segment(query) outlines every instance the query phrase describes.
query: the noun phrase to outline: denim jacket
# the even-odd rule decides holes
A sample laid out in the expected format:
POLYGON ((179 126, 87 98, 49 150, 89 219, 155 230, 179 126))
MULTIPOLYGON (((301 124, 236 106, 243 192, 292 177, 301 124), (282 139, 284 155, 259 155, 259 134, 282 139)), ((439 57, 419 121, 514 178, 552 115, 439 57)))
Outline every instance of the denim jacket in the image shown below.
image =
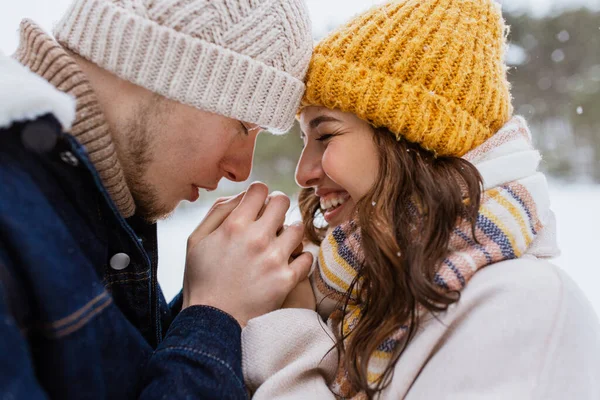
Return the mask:
POLYGON ((241 366, 240 326, 231 316, 210 307, 193 306, 181 311, 181 295, 168 307, 157 282, 157 227, 134 217, 125 220, 120 215, 104 187, 83 146, 63 130, 55 117, 48 114, 29 121, 14 122, 0 130, 0 399, 132 399, 231 399, 246 398, 241 366))

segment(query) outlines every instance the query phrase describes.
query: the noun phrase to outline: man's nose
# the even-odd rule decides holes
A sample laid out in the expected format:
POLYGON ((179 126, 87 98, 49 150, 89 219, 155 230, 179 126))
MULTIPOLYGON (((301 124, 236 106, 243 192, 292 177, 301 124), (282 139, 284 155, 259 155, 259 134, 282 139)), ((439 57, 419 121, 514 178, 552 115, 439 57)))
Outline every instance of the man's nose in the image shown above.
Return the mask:
POLYGON ((256 138, 253 140, 248 140, 245 145, 234 150, 233 154, 223 163, 222 167, 224 171, 224 176, 229 180, 236 182, 242 182, 247 180, 250 176, 252 168, 255 144, 256 142, 256 138))
POLYGON ((251 163, 252 163, 251 159, 247 166, 237 168, 229 168, 225 169, 225 177, 229 180, 235 182, 241 182, 245 181, 249 178, 251 171, 251 163))

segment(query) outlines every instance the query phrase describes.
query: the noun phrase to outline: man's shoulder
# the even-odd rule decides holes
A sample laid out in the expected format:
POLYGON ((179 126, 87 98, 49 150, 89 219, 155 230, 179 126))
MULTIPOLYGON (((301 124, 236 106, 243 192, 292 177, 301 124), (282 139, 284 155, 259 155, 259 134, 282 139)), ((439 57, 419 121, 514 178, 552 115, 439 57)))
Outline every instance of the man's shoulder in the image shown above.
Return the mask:
POLYGON ((38 196, 41 189, 37 171, 42 170, 43 158, 56 149, 56 145, 64 131, 69 129, 75 117, 75 102, 72 97, 56 89, 49 83, 12 58, 0 53, 0 191, 3 200, 0 211, 6 212, 6 206, 19 205, 23 207, 34 204, 44 196, 38 196), (11 204, 12 200, 18 204, 11 204))
POLYGON ((94 182, 71 150, 69 140, 54 116, 47 114, 36 119, 16 123, 7 128, 0 128, 0 207, 0 241, 12 243, 12 247, 24 248, 26 242, 32 245, 55 242, 60 235, 56 234, 69 228, 77 230, 86 223, 97 208, 100 198, 94 182))
POLYGON ((49 132, 53 128, 49 124, 53 117, 48 115, 32 121, 20 122, 13 124, 7 128, 0 128, 0 192, 3 200, 0 206, 0 212, 5 212, 15 206, 21 208, 32 206, 43 199, 41 183, 35 176, 37 171, 43 171, 43 155, 28 147, 29 140, 29 146, 42 145, 44 141, 53 140, 52 135, 57 138, 61 131, 49 132))

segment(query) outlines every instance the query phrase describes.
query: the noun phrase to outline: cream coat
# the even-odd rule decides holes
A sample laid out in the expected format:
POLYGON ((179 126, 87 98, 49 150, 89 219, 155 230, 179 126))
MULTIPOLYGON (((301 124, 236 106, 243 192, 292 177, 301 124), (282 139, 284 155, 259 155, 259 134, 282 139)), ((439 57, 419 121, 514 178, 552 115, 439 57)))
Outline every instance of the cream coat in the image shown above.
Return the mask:
MULTIPOLYGON (((381 399, 493 399, 600 400, 600 325, 597 316, 577 285, 561 270, 549 262, 529 256, 520 259, 498 263, 477 272, 462 293, 461 299, 436 319, 429 316, 396 365, 392 381, 382 394, 381 399)), ((289 308, 251 320, 243 332, 243 350, 244 372, 249 389, 256 390, 254 399, 335 399, 327 385, 336 373, 337 352, 326 353, 333 346, 332 333, 316 312, 289 308)))

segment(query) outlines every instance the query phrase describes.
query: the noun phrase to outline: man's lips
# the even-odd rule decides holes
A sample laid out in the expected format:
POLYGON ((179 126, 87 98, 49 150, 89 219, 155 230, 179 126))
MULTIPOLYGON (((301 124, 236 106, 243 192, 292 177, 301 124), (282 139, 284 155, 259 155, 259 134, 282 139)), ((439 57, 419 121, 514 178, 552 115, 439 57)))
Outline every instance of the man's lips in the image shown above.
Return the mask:
POLYGON ((191 187, 191 191, 188 198, 187 199, 188 201, 193 202, 197 201, 200 195, 199 191, 203 189, 209 192, 214 191, 217 189, 217 185, 211 186, 200 186, 192 184, 191 187))
POLYGON ((194 202, 198 200, 200 195, 199 192, 199 187, 195 186, 196 185, 191 185, 191 192, 189 197, 188 198, 189 201, 193 203, 194 202))

